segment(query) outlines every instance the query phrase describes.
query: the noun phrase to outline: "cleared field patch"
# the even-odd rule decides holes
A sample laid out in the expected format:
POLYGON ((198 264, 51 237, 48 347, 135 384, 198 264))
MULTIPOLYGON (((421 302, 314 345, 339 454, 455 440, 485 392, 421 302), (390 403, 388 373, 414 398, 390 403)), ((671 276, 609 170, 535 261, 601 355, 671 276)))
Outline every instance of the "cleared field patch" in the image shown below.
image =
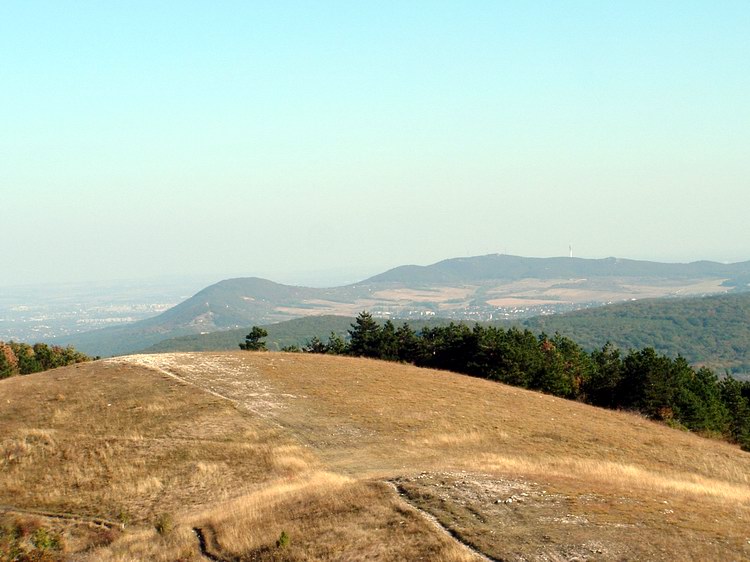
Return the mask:
POLYGON ((462 310, 479 302, 494 307, 514 307, 616 302, 634 299, 698 295, 727 292, 727 288, 721 286, 722 279, 689 279, 682 281, 640 280, 636 278, 550 279, 534 279, 467 285, 437 285, 430 287, 391 287, 371 292, 366 298, 357 297, 347 302, 334 301, 323 299, 309 299, 274 307, 275 312, 293 317, 327 314, 353 316, 364 310, 371 310, 383 307, 391 312, 400 313, 422 308, 428 304, 434 305, 439 313, 462 310))
POLYGON ((468 560, 476 557, 462 542, 493 558, 507 560, 611 560, 632 559, 741 560, 750 556, 750 455, 730 445, 674 430, 626 413, 611 412, 470 377, 371 360, 300 354, 233 352, 130 356, 0 383, 0 405, 3 409, 4 460, 18 455, 30 475, 8 464, 2 475, 3 503, 26 509, 42 508, 116 519, 124 505, 134 520, 119 537, 86 553, 92 560, 162 559, 201 559, 196 528, 211 554, 226 560, 356 560, 468 560), (153 523, 166 511, 172 518, 172 530, 160 534, 153 523), (287 546, 276 546, 283 530, 289 538, 287 546), (67 446, 71 462, 60 452, 67 446))
POLYGON ((473 294, 475 294, 477 287, 437 287, 426 289, 398 288, 378 291, 372 294, 373 297, 388 301, 401 302, 428 302, 441 303, 451 301, 470 299, 473 294))
POLYGON ((279 306, 274 309, 277 311, 294 317, 305 316, 315 316, 329 314, 344 316, 354 316, 363 310, 367 310, 382 303, 372 299, 362 300, 360 299, 350 303, 329 301, 303 301, 303 304, 311 306, 279 306))
POLYGON ((559 304, 560 300, 549 299, 514 297, 505 297, 501 298, 496 298, 485 301, 490 305, 498 307, 512 307, 537 306, 555 304, 559 304))
POLYGON ((615 278, 607 279, 596 278, 592 279, 527 279, 494 286, 487 290, 488 304, 496 306, 516 306, 513 299, 519 299, 527 304, 537 301, 541 304, 565 302, 574 303, 603 302, 615 302, 635 299, 658 298, 672 296, 680 296, 701 295, 727 292, 727 287, 722 287, 723 279, 687 279, 683 281, 666 280, 662 282, 652 280, 646 281, 630 278, 615 278))

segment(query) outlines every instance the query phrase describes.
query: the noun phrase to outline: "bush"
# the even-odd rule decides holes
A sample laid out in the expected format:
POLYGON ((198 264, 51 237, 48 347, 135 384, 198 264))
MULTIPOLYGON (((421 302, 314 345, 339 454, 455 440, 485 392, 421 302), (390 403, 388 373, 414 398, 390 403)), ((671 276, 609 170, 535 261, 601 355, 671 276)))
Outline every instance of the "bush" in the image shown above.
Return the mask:
POLYGON ((31 540, 32 544, 38 549, 43 550, 60 550, 62 541, 60 535, 50 532, 43 528, 38 528, 33 534, 31 540))
POLYGON ((286 531, 282 530, 278 540, 276 542, 276 546, 279 548, 285 548, 288 546, 290 542, 290 538, 286 531))
POLYGON ((155 522, 155 528, 158 534, 162 536, 165 536, 171 533, 174 528, 174 524, 173 519, 171 515, 167 513, 163 513, 158 516, 155 522))
POLYGON ((117 521, 120 522, 122 528, 123 528, 131 523, 131 517, 129 513, 123 509, 120 509, 116 516, 117 521))

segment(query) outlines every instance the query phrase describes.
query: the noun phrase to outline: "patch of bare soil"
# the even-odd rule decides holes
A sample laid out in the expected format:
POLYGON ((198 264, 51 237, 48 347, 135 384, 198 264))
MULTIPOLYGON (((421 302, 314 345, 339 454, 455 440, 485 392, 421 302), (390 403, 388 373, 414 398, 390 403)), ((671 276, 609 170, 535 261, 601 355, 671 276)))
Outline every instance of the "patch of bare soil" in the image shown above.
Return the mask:
MULTIPOLYGON (((241 408, 262 418, 272 418, 276 411, 284 407, 285 402, 297 397, 291 394, 278 392, 263 377, 259 369, 243 361, 237 355, 193 353, 166 353, 152 355, 146 354, 106 359, 106 363, 119 363, 143 366, 155 370, 182 381, 198 387, 215 396, 229 400, 241 408)), ((267 368, 274 369, 276 362, 285 360, 268 354, 267 368)))
POLYGON ((613 497, 591 493, 574 494, 557 491, 552 486, 519 478, 508 478, 463 472, 424 473, 392 480, 401 495, 415 507, 433 516, 447 531, 461 542, 482 553, 492 560, 515 561, 704 560, 741 560, 750 555, 750 548, 736 545, 716 534, 709 534, 698 524, 691 528, 670 526, 670 520, 675 511, 669 503, 652 498, 613 497), (696 535, 702 532, 701 548, 696 549, 696 535))

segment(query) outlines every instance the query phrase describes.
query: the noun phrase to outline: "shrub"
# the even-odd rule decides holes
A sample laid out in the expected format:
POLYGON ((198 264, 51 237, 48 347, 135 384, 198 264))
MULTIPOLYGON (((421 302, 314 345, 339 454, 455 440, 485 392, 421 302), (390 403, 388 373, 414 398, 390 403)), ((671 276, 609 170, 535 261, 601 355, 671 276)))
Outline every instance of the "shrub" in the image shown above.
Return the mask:
POLYGON ((117 521, 120 522, 122 528, 123 528, 131 523, 131 517, 129 513, 123 509, 120 509, 116 516, 117 521))
POLYGON ((33 534, 31 538, 31 542, 37 549, 44 550, 61 550, 62 542, 61 538, 59 534, 50 532, 43 528, 38 528, 33 534))
POLYGON ((290 542, 290 538, 286 531, 282 530, 278 540, 276 542, 276 546, 279 548, 285 548, 288 546, 290 542))
POLYGON ((163 513, 158 516, 155 522, 155 529, 159 535, 165 536, 171 533, 174 527, 173 519, 171 515, 167 513, 163 513))

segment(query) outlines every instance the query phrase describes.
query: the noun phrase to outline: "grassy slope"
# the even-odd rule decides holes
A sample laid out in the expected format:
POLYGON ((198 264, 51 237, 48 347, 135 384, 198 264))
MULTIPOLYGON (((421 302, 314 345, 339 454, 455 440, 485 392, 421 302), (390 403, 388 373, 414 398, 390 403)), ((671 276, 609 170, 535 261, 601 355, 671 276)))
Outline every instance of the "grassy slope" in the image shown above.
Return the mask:
MULTIPOLYGON (((224 353, 148 355, 88 364, 0 382, 0 430, 2 437, 0 501, 17 509, 5 517, 25 517, 19 511, 37 509, 133 521, 123 534, 100 540, 101 547, 78 555, 93 560, 200 560, 193 527, 204 529, 211 549, 222 556, 264 560, 339 559, 390 559, 469 560, 470 555, 405 503, 384 481, 391 480, 410 502, 435 515, 443 525, 490 556, 503 559, 657 559, 730 560, 750 557, 750 456, 727 444, 676 431, 627 414, 610 412, 481 380, 390 363, 339 357, 236 352, 224 353), (164 510, 173 514, 175 529, 160 537, 150 524, 164 510), (273 545, 283 528, 291 537, 291 547, 279 550, 273 545)), ((82 521, 63 524, 71 548, 83 549, 91 530, 82 521)))

